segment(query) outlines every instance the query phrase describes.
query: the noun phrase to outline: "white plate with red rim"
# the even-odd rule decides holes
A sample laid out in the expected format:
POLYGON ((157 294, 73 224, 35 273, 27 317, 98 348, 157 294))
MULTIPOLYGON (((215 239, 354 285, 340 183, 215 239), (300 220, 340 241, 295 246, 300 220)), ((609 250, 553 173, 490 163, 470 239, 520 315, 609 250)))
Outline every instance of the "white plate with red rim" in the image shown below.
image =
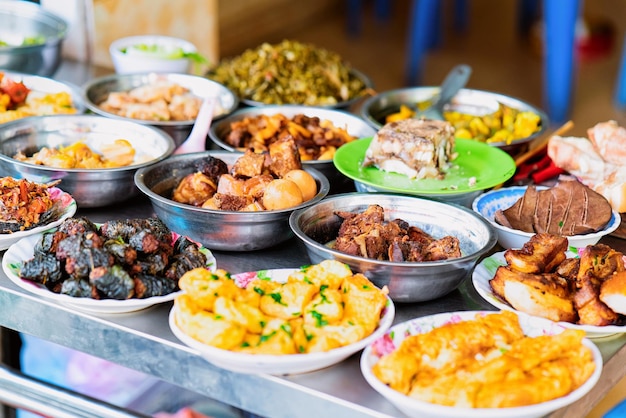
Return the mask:
MULTIPOLYGON (((596 367, 592 374, 585 383, 567 395, 559 398, 537 404, 519 407, 501 408, 465 408, 439 405, 412 398, 391 388, 376 377, 372 372, 372 368, 382 356, 394 351, 409 336, 428 332, 443 325, 473 319, 478 315, 494 314, 498 311, 465 311, 437 314, 413 319, 393 326, 382 336, 367 346, 362 353, 360 363, 362 374, 369 385, 410 417, 481 418, 519 418, 542 417, 547 415, 551 412, 575 402, 591 390, 599 379, 602 372, 603 362, 599 349, 588 339, 583 339, 583 344, 591 350, 596 367)), ((554 335, 563 331, 564 327, 552 321, 542 318, 525 315, 518 315, 520 323, 525 335, 532 337, 542 335, 554 335)))
MULTIPOLYGON (((51 301, 56 302, 83 312, 94 314, 114 314, 135 312, 162 303, 172 301, 182 291, 178 291, 162 296, 155 296, 143 299, 133 298, 124 300, 81 298, 53 292, 41 284, 20 278, 19 274, 22 263, 33 258, 35 245, 41 237, 42 233, 23 238, 9 247, 2 259, 2 267, 4 272, 13 283, 32 294, 51 301)), ((212 253, 204 247, 199 247, 207 258, 206 267, 212 271, 216 270, 216 261, 212 253)), ((171 233, 174 240, 180 235, 171 233)))
MULTIPOLYGON (((174 305, 169 316, 169 326, 176 337, 186 345, 195 350, 208 361, 218 367, 239 373, 256 374, 289 375, 309 372, 331 366, 347 358, 382 336, 392 324, 395 316, 395 308, 391 299, 387 296, 387 304, 381 315, 378 326, 374 332, 358 342, 323 352, 296 354, 274 355, 242 353, 218 348, 202 343, 183 332, 177 325, 176 320, 178 309, 174 305)), ((238 285, 245 286, 257 277, 266 280, 285 282, 290 274, 298 269, 270 269, 231 275, 238 285)))
POLYGON ((58 226, 66 219, 73 216, 76 212, 77 208, 77 204, 70 194, 67 193, 56 187, 50 187, 48 190, 53 201, 58 201, 62 210, 61 211, 59 216, 53 221, 30 229, 9 233, 4 233, 0 234, 0 250, 6 250, 13 244, 25 237, 41 233, 45 231, 58 226))
MULTIPOLYGON (((504 252, 497 252, 481 261, 474 270, 472 276, 472 284, 481 297, 498 309, 507 310, 523 315, 529 315, 514 308, 494 293, 489 283, 494 276, 498 267, 507 265, 504 256, 504 252)), ((620 333, 626 333, 626 325, 610 325, 604 326, 582 325, 566 322, 559 322, 559 324, 566 328, 577 329, 583 330, 588 338, 601 338, 620 333)), ((567 254, 568 258, 578 256, 570 250, 577 250, 571 247, 567 254)))

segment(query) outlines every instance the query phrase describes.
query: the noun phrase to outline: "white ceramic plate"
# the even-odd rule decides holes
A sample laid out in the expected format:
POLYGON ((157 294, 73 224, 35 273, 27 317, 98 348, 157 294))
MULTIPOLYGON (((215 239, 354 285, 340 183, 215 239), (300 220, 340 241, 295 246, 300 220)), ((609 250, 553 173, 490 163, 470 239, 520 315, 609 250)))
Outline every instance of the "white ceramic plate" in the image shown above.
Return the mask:
MULTIPOLYGON (((33 258, 35 245, 40 238, 42 234, 37 234, 21 239, 7 250, 2 259, 2 267, 5 273, 11 281, 24 290, 48 300, 60 303, 81 311, 94 314, 106 314, 127 313, 145 309, 151 306, 173 300, 180 291, 163 296, 158 296, 142 299, 135 298, 124 300, 80 298, 52 292, 43 285, 19 278, 19 270, 23 262, 33 258)), ((207 267, 213 271, 216 269, 216 261, 213 255, 208 249, 201 248, 207 257, 207 267)))
POLYGON ((49 188, 50 195, 53 200, 60 200, 63 208, 63 211, 58 219, 53 222, 27 230, 4 234, 0 234, 0 250, 5 250, 21 239, 25 237, 41 233, 47 230, 55 227, 61 224, 66 219, 73 216, 77 209, 77 204, 71 195, 55 187, 49 188))
MULTIPOLYGON (((215 365, 222 368, 242 373, 261 373, 277 375, 283 375, 303 373, 325 368, 341 361, 360 350, 383 335, 392 324, 395 314, 395 308, 393 302, 388 298, 387 306, 382 315, 377 329, 369 336, 355 343, 325 352, 287 355, 267 355, 242 353, 221 349, 207 345, 196 340, 184 333, 176 324, 175 317, 177 310, 176 305, 172 309, 169 316, 169 324, 174 335, 186 345, 198 351, 203 358, 215 365)), ((295 269, 276 269, 258 271, 264 278, 284 282, 295 269)), ((240 285, 244 285, 255 277, 256 273, 244 273, 231 276, 240 285)))
MULTIPOLYGON (((456 322, 472 319, 481 314, 494 314, 494 311, 467 311, 463 312, 442 313, 414 319, 395 325, 382 337, 366 347, 361 356, 361 370, 367 382, 377 391, 410 417, 499 418, 543 417, 549 413, 572 403, 579 399, 592 389, 601 375, 603 362, 599 349, 588 339, 583 339, 583 344, 592 350, 596 366, 595 371, 585 383, 568 395, 543 403, 521 407, 501 408, 465 408, 437 405, 412 398, 392 389, 377 378, 372 372, 372 368, 380 358, 380 352, 388 353, 394 351, 407 336, 428 332, 447 323, 456 322)), ((521 327, 527 336, 552 335, 562 332, 564 328, 558 324, 546 319, 524 315, 519 317, 521 327)))
MULTIPOLYGON (((494 276, 496 271, 499 266, 503 266, 507 264, 504 258, 504 252, 498 252, 482 260, 476 267, 472 275, 472 282, 474 287, 482 298, 497 308, 505 310, 513 311, 519 314, 525 314, 515 309, 495 294, 491 288, 489 282, 494 276)), ((563 327, 584 330, 588 338, 597 338, 604 337, 618 333, 626 333, 626 326, 611 325, 606 326, 579 325, 566 322, 559 322, 563 327)), ((568 252, 568 257, 573 257, 575 254, 568 252)))

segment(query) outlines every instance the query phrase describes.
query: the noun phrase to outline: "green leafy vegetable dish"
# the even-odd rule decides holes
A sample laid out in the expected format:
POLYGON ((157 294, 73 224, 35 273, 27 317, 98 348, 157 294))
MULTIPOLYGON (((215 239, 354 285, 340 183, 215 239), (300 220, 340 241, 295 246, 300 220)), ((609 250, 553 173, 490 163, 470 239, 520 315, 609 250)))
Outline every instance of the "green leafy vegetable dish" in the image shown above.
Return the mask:
POLYGON ((185 58, 189 59, 197 63, 206 63, 208 59, 196 52, 186 52, 180 47, 171 45, 149 44, 139 44, 120 49, 122 53, 128 54, 149 56, 155 58, 168 59, 173 60, 185 58))

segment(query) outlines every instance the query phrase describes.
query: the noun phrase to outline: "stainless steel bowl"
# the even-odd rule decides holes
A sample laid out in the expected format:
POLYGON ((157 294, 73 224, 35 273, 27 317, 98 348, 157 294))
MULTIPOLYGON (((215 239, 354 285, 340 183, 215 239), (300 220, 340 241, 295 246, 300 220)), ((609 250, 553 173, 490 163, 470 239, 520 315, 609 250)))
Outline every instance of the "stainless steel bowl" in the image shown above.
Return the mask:
POLYGON ((61 179, 60 187, 73 196, 79 207, 99 207, 121 202, 139 193, 134 183, 134 173, 139 169, 162 160, 172 154, 175 147, 172 138, 163 131, 148 126, 126 121, 114 120, 95 115, 55 115, 53 116, 38 116, 21 119, 0 125, 0 171, 2 175, 23 178, 43 183, 61 179), (12 158, 18 151, 28 156, 45 146, 51 148, 70 145, 78 141, 82 141, 95 150, 101 145, 122 138, 128 140, 136 150, 138 163, 125 167, 105 169, 61 169, 18 161, 12 158))
MULTIPOLYGON (((209 133, 210 139, 221 148, 234 152, 243 152, 228 144, 225 139, 231 130, 231 124, 247 117, 254 117, 260 115, 269 115, 282 114, 289 118, 301 113, 310 117, 315 117, 332 122, 335 126, 345 128, 349 134, 357 138, 372 137, 377 131, 359 117, 344 111, 326 108, 292 105, 270 105, 262 107, 243 108, 212 124, 209 133)), ((352 181, 339 172, 334 165, 333 160, 312 160, 302 162, 304 168, 310 168, 318 170, 328 179, 332 191, 345 191, 346 185, 351 185, 352 181)))
POLYGON ((172 136, 177 147, 183 143, 192 130, 195 119, 184 121, 150 121, 123 117, 103 110, 99 106, 108 96, 112 92, 124 92, 138 87, 152 84, 159 80, 167 80, 187 88, 195 95, 203 98, 208 97, 216 97, 218 102, 213 119, 215 121, 229 114, 236 109, 239 103, 234 93, 221 84, 203 77, 185 74, 169 73, 138 73, 136 74, 116 74, 94 79, 86 83, 82 87, 83 100, 88 109, 97 114, 111 118, 129 121, 152 126, 162 129, 172 136))
POLYGON ((347 264, 353 271, 363 273, 379 287, 388 286, 389 295, 394 302, 418 302, 431 300, 445 295, 455 289, 472 270, 480 257, 489 252, 497 242, 496 235, 490 224, 471 210, 455 205, 415 197, 389 194, 349 193, 329 197, 309 207, 295 211, 290 217, 289 224, 294 233, 305 244, 311 263, 318 263, 325 259, 335 259, 347 264), (329 243, 336 239, 342 219, 334 213, 338 211, 357 213, 363 212, 370 205, 378 204, 384 208, 387 220, 403 219, 413 226, 418 226, 436 238, 451 235, 459 239, 463 257, 448 260, 427 262, 397 262, 376 260, 347 254, 332 249, 329 243))
POLYGON ((232 251, 246 251, 257 250, 274 246, 291 238, 293 234, 289 226, 289 216, 293 211, 317 203, 325 197, 329 190, 328 180, 318 170, 306 169, 316 180, 318 187, 318 192, 311 200, 292 208, 282 210, 250 212, 227 211, 206 209, 176 202, 170 198, 173 190, 185 176, 197 171, 197 162, 210 156, 220 159, 230 167, 241 155, 226 151, 211 151, 207 152, 175 155, 154 165, 138 170, 135 176, 135 184, 150 199, 156 215, 171 229, 201 243, 209 249, 232 251))
POLYGON ((58 68, 61 60, 61 48, 67 33, 68 25, 63 19, 47 11, 35 3, 24 1, 0 1, 0 40, 12 46, 0 46, 0 69, 44 76, 52 76, 58 68), (22 45, 25 39, 42 37, 42 43, 30 45, 22 45))
MULTIPOLYGON (((490 145, 500 148, 512 155, 523 152, 531 141, 543 134, 550 124, 546 113, 540 109, 514 97, 487 91, 471 89, 461 89, 447 107, 453 107, 461 111, 476 112, 480 114, 485 111, 494 110, 494 106, 500 103, 522 111, 531 111, 539 115, 541 119, 540 130, 525 138, 518 139, 509 144, 505 142, 495 142, 490 145)), ((392 90, 379 93, 365 100, 362 105, 360 111, 361 117, 377 130, 384 125, 385 118, 389 115, 398 112, 402 104, 414 107, 419 103, 428 100, 438 93, 439 87, 411 87, 392 90)))

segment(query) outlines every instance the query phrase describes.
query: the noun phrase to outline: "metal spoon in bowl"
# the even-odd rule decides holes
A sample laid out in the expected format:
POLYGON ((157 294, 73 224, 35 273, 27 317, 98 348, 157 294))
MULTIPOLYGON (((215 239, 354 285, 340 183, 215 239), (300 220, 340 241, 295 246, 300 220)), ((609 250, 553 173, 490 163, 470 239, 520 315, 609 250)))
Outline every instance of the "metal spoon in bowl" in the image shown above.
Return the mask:
POLYGON ((416 113, 415 118, 424 119, 429 119, 444 120, 443 111, 444 106, 466 85, 472 71, 470 66, 465 64, 461 64, 454 67, 448 74, 442 83, 438 95, 434 97, 432 104, 426 109, 416 113))
POLYGON ((186 139, 174 152, 174 154, 183 154, 206 151, 206 140, 212 121, 216 99, 213 97, 206 97, 203 101, 191 131, 189 135, 186 139))

